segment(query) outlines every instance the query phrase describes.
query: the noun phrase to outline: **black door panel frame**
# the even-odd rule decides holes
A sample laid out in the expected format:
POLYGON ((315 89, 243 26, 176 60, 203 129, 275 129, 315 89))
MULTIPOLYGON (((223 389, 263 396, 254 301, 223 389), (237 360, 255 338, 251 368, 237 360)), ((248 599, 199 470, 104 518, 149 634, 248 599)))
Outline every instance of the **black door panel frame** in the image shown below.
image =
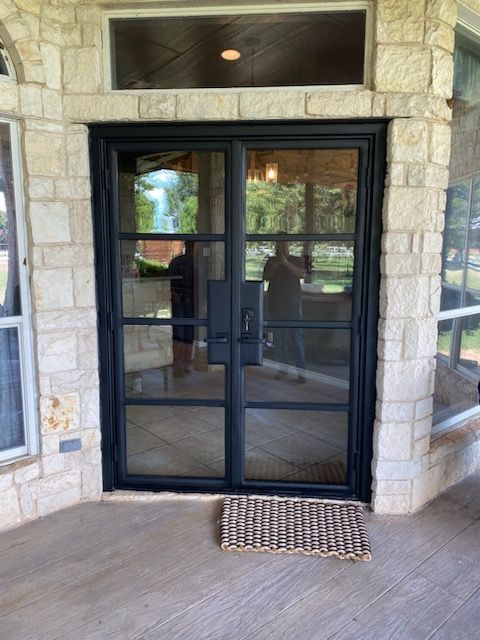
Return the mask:
MULTIPOLYGON (((385 170, 386 120, 371 120, 308 122, 189 123, 92 125, 90 131, 99 340, 103 473, 104 490, 127 488, 183 491, 275 493, 369 500, 371 480, 372 433, 374 420, 381 221, 381 204, 385 170), (241 417, 242 407, 283 408, 282 403, 259 403, 243 401, 240 350, 233 346, 240 338, 240 295, 232 295, 230 312, 232 320, 230 364, 225 368, 225 401, 128 399, 131 405, 225 406, 227 427, 225 434, 226 462, 225 479, 173 477, 166 478, 126 475, 125 437, 121 437, 124 405, 123 389, 118 372, 123 370, 122 328, 115 317, 115 310, 120 308, 119 289, 114 280, 119 274, 118 238, 137 239, 139 234, 118 233, 115 211, 118 191, 116 181, 116 153, 123 150, 148 151, 165 149, 223 151, 225 155, 225 210, 231 213, 225 216, 225 234, 214 234, 225 242, 225 276, 231 280, 232 291, 240 292, 243 270, 231 268, 242 263, 245 241, 257 239, 254 234, 245 237, 244 204, 241 198, 232 198, 233 193, 242 193, 246 177, 242 155, 243 149, 273 148, 356 148, 360 149, 357 201, 357 228, 355 234, 316 234, 326 241, 354 238, 363 244, 363 264, 354 266, 354 307, 351 320, 335 324, 335 328, 351 329, 351 367, 350 394, 354 393, 349 405, 309 403, 295 404, 295 409, 349 411, 348 485, 311 485, 307 483, 257 482, 243 479, 244 439, 241 417), (232 242, 237 236, 243 242, 232 242)), ((176 320, 125 318, 121 324, 174 324, 176 320)), ((332 322, 308 322, 311 328, 328 328, 332 322)), ((148 234, 149 239, 172 239, 171 234, 148 234)), ((267 327, 282 324, 266 321, 267 327)), ((192 324, 201 325, 206 323, 193 319, 192 324)), ((282 234, 280 239, 289 240, 288 235, 282 234)), ((292 239, 298 240, 303 236, 295 234, 292 239)), ((210 234, 205 240, 215 239, 210 234)))

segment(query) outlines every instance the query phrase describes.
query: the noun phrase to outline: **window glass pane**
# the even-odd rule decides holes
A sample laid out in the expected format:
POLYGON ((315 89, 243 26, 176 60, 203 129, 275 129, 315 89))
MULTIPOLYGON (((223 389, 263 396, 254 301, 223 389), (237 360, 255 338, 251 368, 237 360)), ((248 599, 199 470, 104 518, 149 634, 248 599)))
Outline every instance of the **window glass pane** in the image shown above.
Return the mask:
POLYGON ((22 393, 21 367, 18 332, 17 328, 0 329, 0 451, 25 445, 24 423, 22 393))
POLYGON ((476 375, 480 375, 480 314, 477 315, 462 317, 460 328, 461 333, 460 350, 459 365, 463 366, 476 375))
MULTIPOLYGON (((0 52, 0 75, 8 76, 9 74, 7 66, 5 59, 4 59, 1 50, 0 52)), ((0 46, 1 48, 1 43, 0 46)))
POLYGON ((224 156, 222 152, 201 152, 165 151, 156 153, 142 154, 131 152, 120 152, 118 162, 120 228, 122 232, 155 233, 207 234, 224 232, 224 201, 225 185, 224 156))
POLYGON ((130 474, 165 476, 208 477, 223 477, 225 464, 224 421, 225 408, 194 406, 190 407, 130 405, 126 407, 126 425, 127 469, 130 474))
POLYGON ((454 319, 449 319, 438 322, 438 329, 437 353, 446 358, 450 358, 451 350, 451 343, 452 339, 453 327, 454 319))
POLYGON ((312 329, 284 327, 265 330, 266 341, 262 366, 245 366, 246 378, 246 393, 248 401, 343 403, 349 403, 350 351, 350 331, 341 329, 312 329))
POLYGON ((465 306, 480 305, 480 180, 478 177, 473 183, 473 187, 470 218, 470 225, 468 247, 466 285, 465 306))
POLYGON ((470 190, 470 181, 465 181, 449 188, 447 194, 447 203, 445 217, 445 227, 443 239, 442 274, 442 292, 441 309, 445 311, 462 307, 462 289, 466 257, 465 253, 468 225, 470 190))
POLYGON ((20 287, 18 265, 18 255, 16 233, 15 206, 14 184, 10 132, 9 124, 0 123, 0 317, 21 315, 20 287))
POLYGON ((113 68, 113 89, 229 87, 335 84, 363 84, 365 29, 365 11, 350 11, 345 12, 250 15, 194 16, 111 20, 113 68))
POLYGON ((168 326, 129 325, 123 327, 124 339, 125 393, 127 397, 142 398, 161 398, 224 399, 224 366, 207 364, 207 328, 180 325, 168 326))
POLYGON ((264 316, 266 320, 279 320, 342 321, 351 319, 354 259, 354 243, 349 241, 292 243, 282 242, 266 242, 248 242, 246 247, 245 268, 247 280, 264 280, 265 297, 264 304, 264 316), (280 258, 287 251, 286 259, 293 267, 286 266, 280 258))
POLYGON ((355 233, 358 160, 358 149, 318 149, 300 150, 250 150, 247 155, 246 211, 247 221, 247 233, 253 234, 268 233, 355 233))
POLYGON ((207 243, 172 239, 168 241, 143 240, 139 241, 122 241, 121 246, 122 272, 123 313, 125 317, 189 318, 207 318, 207 280, 223 280, 225 275, 224 260, 224 244, 220 242, 207 243))
POLYGON ((308 411, 265 409, 246 409, 245 414, 245 476, 247 480, 268 480, 288 482, 303 482, 323 484, 345 484, 347 477, 348 424, 348 414, 340 412, 308 411))

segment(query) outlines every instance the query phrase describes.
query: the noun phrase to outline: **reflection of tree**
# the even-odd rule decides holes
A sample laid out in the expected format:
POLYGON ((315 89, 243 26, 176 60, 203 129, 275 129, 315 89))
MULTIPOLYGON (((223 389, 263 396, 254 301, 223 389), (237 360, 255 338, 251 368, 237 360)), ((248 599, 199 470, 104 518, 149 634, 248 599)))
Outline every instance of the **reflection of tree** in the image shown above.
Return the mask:
POLYGON ((172 219, 174 231, 178 233, 197 233, 198 197, 198 177, 196 174, 184 172, 178 172, 170 183, 164 186, 167 203, 167 207, 166 216, 172 219))
POLYGON ((137 232, 150 232, 155 229, 155 203, 147 196, 148 192, 154 189, 154 185, 148 181, 146 177, 140 175, 135 178, 135 200, 136 222, 136 228, 137 232))
POLYGON ((249 182, 247 186, 247 233, 263 233, 284 231, 290 233, 297 233, 317 231, 325 233, 336 233, 354 230, 355 200, 355 193, 338 187, 314 185, 313 208, 313 229, 307 229, 307 223, 305 198, 305 184, 300 183, 286 184, 259 182, 249 182))
MULTIPOLYGON (((449 188, 448 193, 448 199, 446 213, 446 219, 443 248, 443 260, 445 270, 448 262, 450 268, 454 267, 461 268, 464 261, 465 238, 467 229, 468 204, 468 183, 463 183, 449 188)), ((446 280, 445 273, 444 280, 446 280)))

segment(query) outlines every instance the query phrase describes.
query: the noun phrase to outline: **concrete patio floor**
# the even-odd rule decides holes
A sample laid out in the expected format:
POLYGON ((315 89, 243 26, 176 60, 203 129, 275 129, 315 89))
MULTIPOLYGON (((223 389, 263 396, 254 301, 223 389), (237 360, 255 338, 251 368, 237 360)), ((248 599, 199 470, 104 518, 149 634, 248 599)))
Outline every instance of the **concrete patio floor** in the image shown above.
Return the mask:
POLYGON ((374 559, 369 563, 295 556, 247 553, 227 553, 219 550, 217 521, 221 503, 219 499, 180 498, 148 502, 110 501, 74 507, 0 535, 0 640, 90 640, 94 639, 149 640, 391 640, 473 640, 480 637, 480 473, 456 485, 419 513, 409 517, 366 515, 374 559))

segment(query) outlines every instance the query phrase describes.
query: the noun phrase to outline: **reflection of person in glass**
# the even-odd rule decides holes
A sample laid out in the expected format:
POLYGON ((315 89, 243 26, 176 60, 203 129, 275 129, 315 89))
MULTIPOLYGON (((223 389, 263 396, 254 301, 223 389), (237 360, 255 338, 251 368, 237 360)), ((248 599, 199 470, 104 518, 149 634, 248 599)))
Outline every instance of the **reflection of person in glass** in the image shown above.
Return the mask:
MULTIPOLYGON (((277 241, 275 256, 269 258, 264 266, 263 279, 269 282, 267 297, 269 319, 286 321, 290 320, 297 321, 302 320, 301 295, 301 281, 305 274, 304 258, 289 255, 289 244, 285 241, 277 241)), ((279 328, 274 330, 275 357, 285 366, 293 362, 297 369, 299 382, 305 382, 305 354, 303 338, 303 332, 301 328, 279 328)), ((283 378, 286 374, 286 370, 280 370, 276 378, 283 378)))
MULTIPOLYGON (((192 318, 194 313, 194 243, 186 240, 184 253, 174 257, 170 263, 168 272, 171 284, 172 318, 192 318)), ((172 327, 173 353, 173 376, 180 377, 186 375, 190 370, 192 359, 192 350, 194 338, 194 326, 176 326, 172 327)))

